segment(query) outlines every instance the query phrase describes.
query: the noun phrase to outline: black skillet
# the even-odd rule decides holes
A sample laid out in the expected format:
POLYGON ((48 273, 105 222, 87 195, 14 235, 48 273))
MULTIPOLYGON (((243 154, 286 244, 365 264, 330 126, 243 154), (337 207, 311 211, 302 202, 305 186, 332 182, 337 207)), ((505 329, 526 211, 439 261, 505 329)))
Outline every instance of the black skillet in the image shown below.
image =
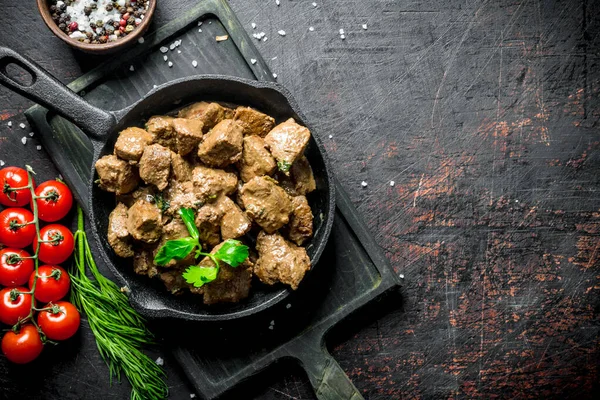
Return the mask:
MULTIPOLYGON (((334 217, 335 195, 330 165, 318 136, 299 110, 297 105, 287 90, 277 84, 216 75, 202 75, 174 80, 153 90, 134 104, 122 110, 110 112, 98 108, 88 103, 53 77, 34 62, 7 48, 0 47, 0 83, 70 120, 84 131, 90 139, 94 150, 94 161, 107 154, 111 154, 118 132, 129 126, 143 126, 143 122, 153 115, 165 114, 191 102, 205 100, 251 106, 274 117, 278 123, 291 117, 309 128, 313 134, 306 153, 315 175, 317 190, 309 195, 309 200, 314 216, 314 236, 306 247, 314 270, 323 251, 330 233, 334 217), (26 84, 8 75, 6 67, 12 64, 17 65, 31 75, 30 83, 26 84)), ((130 260, 117 257, 106 240, 108 217, 115 205, 114 195, 100 190, 93 181, 98 177, 92 170, 93 180, 88 183, 87 193, 79 193, 79 198, 88 198, 93 235, 100 244, 99 253, 120 284, 129 287, 131 303, 144 315, 150 317, 170 317, 190 320, 221 321, 244 317, 257 313, 275 305, 287 298, 292 290, 279 286, 254 285, 249 298, 237 304, 208 306, 200 304, 198 297, 169 295, 160 282, 133 274, 130 260)), ((57 165, 63 173, 72 165, 57 165)))

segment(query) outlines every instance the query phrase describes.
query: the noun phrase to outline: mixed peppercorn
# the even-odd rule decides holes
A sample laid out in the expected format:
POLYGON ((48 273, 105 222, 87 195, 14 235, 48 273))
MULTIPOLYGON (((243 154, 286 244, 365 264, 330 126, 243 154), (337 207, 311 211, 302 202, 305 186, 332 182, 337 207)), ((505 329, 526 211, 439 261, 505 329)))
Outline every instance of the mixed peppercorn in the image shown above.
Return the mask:
POLYGON ((141 24, 148 9, 149 0, 49 0, 49 9, 53 20, 61 30, 74 39, 84 43, 100 44, 114 41, 131 33, 141 24))

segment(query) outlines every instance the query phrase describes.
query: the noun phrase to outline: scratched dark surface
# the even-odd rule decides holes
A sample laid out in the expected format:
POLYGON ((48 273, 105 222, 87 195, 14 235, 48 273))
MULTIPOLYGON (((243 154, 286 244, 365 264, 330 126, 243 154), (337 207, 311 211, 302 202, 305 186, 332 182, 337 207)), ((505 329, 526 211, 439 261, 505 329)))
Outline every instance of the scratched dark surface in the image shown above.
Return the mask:
MULTIPOLYGON (((599 87, 600 2, 588 1, 374 1, 340 0, 294 1, 231 0, 231 5, 249 32, 266 31, 268 40, 257 45, 282 84, 287 85, 315 126, 333 136, 325 143, 337 175, 397 271, 405 276, 401 305, 366 325, 357 322, 332 338, 329 349, 367 399, 526 398, 597 398, 600 394, 600 176, 599 87), (340 40, 339 29, 344 29, 346 40, 340 40), (287 36, 276 35, 281 28, 287 36)), ((85 329, 72 347, 61 346, 43 357, 57 357, 54 370, 13 368, 0 358, 0 397, 10 399, 127 398, 127 385, 109 387, 106 368, 96 354, 91 333, 85 329), (34 386, 27 375, 32 372, 42 377, 34 386)), ((0 17, 0 45, 8 45, 38 61, 65 83, 80 75, 94 61, 73 52, 47 30, 35 11, 34 0, 3 2, 0 17)), ((24 147, 19 140, 31 130, 17 127, 30 103, 0 87, 0 159, 11 165, 30 159, 43 181, 56 173, 44 152, 35 150, 35 137, 24 147)), ((294 368, 266 376, 251 394, 258 399, 314 399, 307 377, 294 368)), ((191 390, 173 361, 159 350, 167 368, 173 399, 187 399, 191 390)), ((161 0, 158 7, 157 25, 173 19, 194 1, 161 0)))

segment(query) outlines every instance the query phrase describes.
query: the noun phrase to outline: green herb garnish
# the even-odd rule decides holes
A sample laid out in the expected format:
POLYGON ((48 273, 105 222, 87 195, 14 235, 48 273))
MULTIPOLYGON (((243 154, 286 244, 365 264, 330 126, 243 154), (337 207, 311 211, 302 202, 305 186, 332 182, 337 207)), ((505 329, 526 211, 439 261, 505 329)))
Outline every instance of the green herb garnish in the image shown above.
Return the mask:
POLYGON ((170 206, 170 202, 164 198, 163 194, 161 193, 157 193, 157 194, 153 196, 156 206, 160 209, 162 213, 166 212, 170 206))
POLYGON ((279 171, 286 173, 289 171, 292 165, 292 164, 284 160, 282 161, 278 161, 277 164, 279 171))
POLYGON ((165 373, 154 361, 141 351, 142 347, 153 343, 153 336, 146 326, 145 321, 131 306, 127 297, 114 282, 110 281, 100 273, 92 255, 84 228, 83 211, 78 206, 78 229, 74 236, 76 242, 75 251, 75 267, 70 274, 72 284, 71 295, 71 302, 86 315, 90 327, 95 337, 98 351, 108 365, 111 379, 115 376, 119 381, 122 372, 132 385, 131 400, 162 399, 168 398, 168 387, 164 381, 165 373), (88 278, 87 270, 92 274, 88 278))
POLYGON ((155 264, 159 266, 163 266, 173 259, 178 260, 182 260, 195 250, 195 258, 202 256, 209 257, 214 263, 215 267, 197 266, 189 266, 182 275, 186 282, 195 286, 193 287, 200 287, 207 283, 214 281, 217 278, 220 266, 219 262, 223 262, 233 267, 237 267, 248 258, 248 247, 244 245, 238 240, 230 239, 226 240, 214 254, 202 252, 202 247, 199 241, 199 233, 194 221, 194 210, 181 207, 178 212, 187 228, 191 237, 177 239, 168 241, 159 249, 154 259, 155 264))

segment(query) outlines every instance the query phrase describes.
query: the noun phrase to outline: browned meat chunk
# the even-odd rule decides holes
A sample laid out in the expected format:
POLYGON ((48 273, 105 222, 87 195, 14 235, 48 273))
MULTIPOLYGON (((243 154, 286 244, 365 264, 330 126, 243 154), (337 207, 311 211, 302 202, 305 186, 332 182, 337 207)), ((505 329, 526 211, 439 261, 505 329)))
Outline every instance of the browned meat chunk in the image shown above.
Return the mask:
POLYGON ((169 149, 158 144, 154 144, 146 147, 140 160, 139 167, 140 177, 148 184, 153 184, 161 191, 167 187, 171 162, 171 154, 169 149))
POLYGON ((197 209, 199 200, 196 194, 193 182, 189 181, 179 182, 181 181, 172 180, 164 193, 164 198, 168 204, 164 214, 171 215, 176 215, 178 211, 181 207, 197 209))
POLYGON ((279 169, 283 172, 288 172, 292 165, 303 153, 310 139, 310 133, 308 129, 296 123, 292 117, 285 122, 278 125, 265 136, 265 141, 269 147, 272 154, 277 161, 279 169))
POLYGON ((276 233, 268 235, 263 230, 258 235, 256 247, 260 256, 254 267, 254 273, 263 283, 271 285, 280 282, 288 285, 295 290, 306 273, 310 268, 310 260, 305 249, 285 240, 280 234, 276 233))
POLYGON ((139 200, 128 210, 127 229, 134 239, 149 243, 155 243, 161 238, 162 232, 162 220, 160 210, 154 205, 143 200, 139 200))
POLYGON ((291 169, 291 173, 292 179, 295 184, 295 188, 298 194, 305 195, 315 190, 316 188, 316 184, 310 164, 305 156, 301 156, 292 166, 291 169))
POLYGON ((189 287, 182 275, 184 271, 176 269, 171 269, 164 272, 160 273, 159 277, 163 282, 167 290, 172 294, 180 294, 189 287))
POLYGON ((154 139, 153 142, 176 151, 176 135, 172 123, 174 117, 166 116, 152 116, 147 122, 145 126, 148 133, 152 135, 154 139))
POLYGON ((234 119, 242 125, 244 135, 256 135, 264 138, 273 128, 275 125, 275 120, 271 117, 267 115, 249 107, 239 107, 235 110, 234 119))
POLYGON ((255 177, 243 186, 241 193, 241 199, 248 215, 255 221, 268 233, 274 232, 284 225, 288 223, 292 207, 289 197, 282 188, 278 186, 272 178, 264 177, 255 177))
POLYGON ((137 187, 139 181, 139 177, 137 171, 125 161, 118 158, 114 155, 108 155, 101 158, 96 162, 95 167, 100 180, 99 185, 102 190, 119 194, 129 193, 137 187))
POLYGON ((223 211, 223 217, 220 224, 221 230, 221 236, 223 240, 238 238, 246 234, 250 230, 252 225, 251 221, 246 214, 229 198, 224 196, 219 199, 219 205, 223 211))
POLYGON ((190 181, 192 178, 192 168, 189 162, 180 155, 174 152, 171 152, 171 175, 172 179, 179 181, 190 181))
MULTIPOLYGON (((247 297, 250 291, 252 272, 252 265, 247 259, 244 263, 234 268, 222 262, 219 263, 220 270, 216 280, 204 285, 204 304, 211 304, 229 302, 237 302, 247 297)), ((198 264, 205 267, 214 267, 214 262, 206 257, 198 264)), ((210 253, 216 252, 222 245, 217 245, 210 253)))
POLYGON ((226 118, 227 109, 217 103, 197 102, 186 107, 179 111, 178 116, 179 118, 197 119, 203 122, 204 128, 204 132, 206 132, 212 128, 221 121, 226 118))
POLYGON ((136 252, 134 256, 133 263, 134 272, 140 275, 145 275, 152 278, 158 274, 158 270, 153 261, 153 255, 151 251, 145 250, 136 252))
POLYGON ((137 200, 141 199, 150 203, 154 202, 155 191, 153 187, 149 186, 142 186, 144 187, 139 187, 131 193, 125 194, 117 195, 117 202, 120 202, 124 204, 128 207, 131 207, 137 200))
POLYGON ((201 243, 205 246, 211 248, 219 244, 221 240, 220 231, 220 226, 224 213, 224 211, 217 201, 211 203, 207 203, 198 210, 196 214, 195 223, 198 229, 201 243))
POLYGON ((196 149, 196 148, 202 139, 203 133, 203 125, 202 121, 193 119, 176 118, 172 120, 172 125, 176 135, 176 144, 177 152, 182 156, 186 155, 196 149))
POLYGON ((236 189, 238 180, 235 174, 227 172, 223 170, 198 166, 193 169, 192 176, 194 188, 196 194, 200 200, 205 202, 209 200, 216 199, 220 194, 228 195, 233 193, 236 189))
POLYGON ((153 136, 143 129, 135 127, 130 127, 120 132, 114 147, 114 151, 117 156, 124 160, 138 162, 142 155, 144 148, 152 142, 153 136))
MULTIPOLYGON (((167 241, 189 237, 189 232, 180 217, 175 217, 168 223, 163 226, 163 235, 161 239, 153 253, 154 258, 160 249, 167 241)), ((185 258, 181 260, 171 260, 162 267, 166 268, 178 266, 187 266, 193 264, 195 260, 193 252, 185 258)))
POLYGON ((245 136, 243 140, 243 151, 241 160, 239 164, 240 170, 240 176, 244 182, 246 182, 257 176, 270 175, 275 171, 276 167, 275 161, 268 150, 266 149, 266 145, 263 139, 257 136, 245 136))
POLYGON ((202 162, 213 167, 224 167, 236 162, 241 158, 243 141, 242 127, 236 121, 229 119, 222 121, 215 126, 204 138, 198 149, 198 155, 202 162))
POLYGON ((290 217, 288 233, 288 238, 299 246, 303 244, 304 241, 312 237, 313 231, 313 216, 312 211, 305 196, 297 196, 292 199, 292 203, 293 211, 290 217))
POLYGON ((132 257, 134 253, 130 242, 131 236, 127 228, 127 208, 124 204, 119 203, 109 216, 108 235, 108 241, 111 246, 117 255, 121 257, 132 257))

